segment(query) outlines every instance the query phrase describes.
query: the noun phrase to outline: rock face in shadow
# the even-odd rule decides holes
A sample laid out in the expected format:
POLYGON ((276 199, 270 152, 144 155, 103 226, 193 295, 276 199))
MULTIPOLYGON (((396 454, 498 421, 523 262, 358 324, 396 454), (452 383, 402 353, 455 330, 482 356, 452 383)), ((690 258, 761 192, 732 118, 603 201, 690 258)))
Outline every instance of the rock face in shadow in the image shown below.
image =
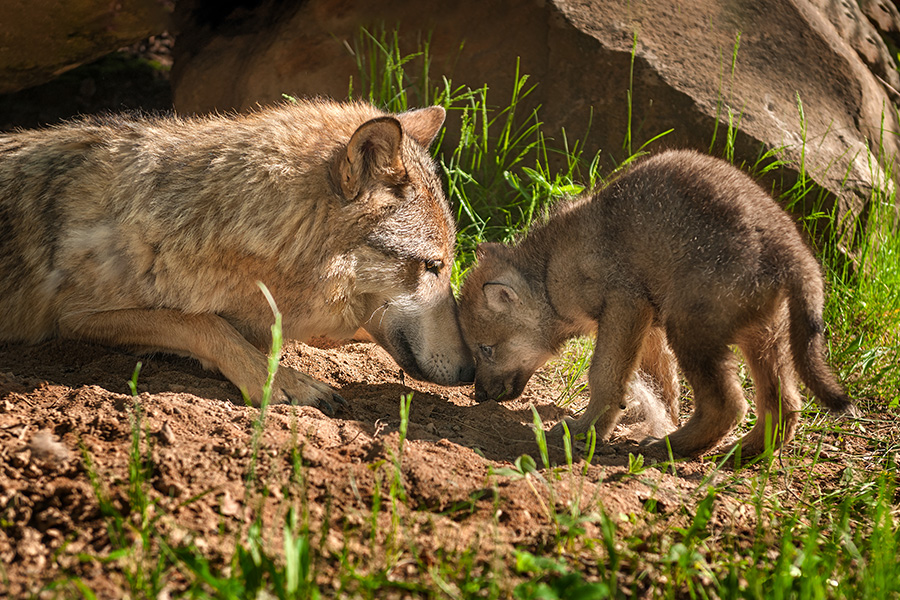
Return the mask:
POLYGON ((834 0, 662 0, 656 3, 594 0, 418 2, 415 9, 387 0, 311 0, 301 5, 274 1, 210 19, 208 8, 183 8, 182 36, 177 40, 173 82, 176 110, 187 113, 250 108, 289 95, 347 97, 349 77, 360 83, 352 48, 360 27, 399 24, 401 50, 412 53, 421 39, 430 38, 432 80, 446 74, 456 84, 489 85, 493 104, 508 100, 517 64, 538 85, 527 101, 540 107, 546 131, 558 136, 563 127, 570 140, 584 136, 590 122, 587 151, 602 149, 608 167, 628 157, 628 89, 632 83, 631 151, 662 131, 674 130, 649 148, 686 147, 722 153, 729 120, 740 128, 734 140, 735 161, 755 164, 761 149, 783 148, 782 156, 794 164, 779 172, 782 187, 795 182, 801 160, 817 184, 839 194, 841 209, 861 210, 868 188, 885 176, 877 165, 866 158, 867 145, 890 157, 900 154, 896 136, 880 134, 899 129, 890 97, 896 72, 890 69, 890 56, 872 22, 887 30, 896 25, 896 13, 875 0, 866 3, 866 12, 834 0))
POLYGON ((0 94, 8 93, 45 82, 70 69, 98 58, 119 48, 164 31, 169 24, 172 2, 165 0, 121 0, 113 3, 106 0, 75 0, 64 2, 55 0, 4 1, 0 18, 0 94))

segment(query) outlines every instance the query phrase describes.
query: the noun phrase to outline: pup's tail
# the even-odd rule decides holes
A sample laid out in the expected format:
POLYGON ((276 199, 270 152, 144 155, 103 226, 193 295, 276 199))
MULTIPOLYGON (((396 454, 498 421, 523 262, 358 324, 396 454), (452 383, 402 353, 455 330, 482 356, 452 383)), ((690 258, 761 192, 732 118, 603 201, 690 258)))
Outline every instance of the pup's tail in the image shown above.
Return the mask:
POLYGON ((819 400, 821 404, 834 413, 855 413, 854 401, 848 396, 825 361, 825 347, 823 314, 824 298, 824 283, 818 264, 810 254, 804 257, 801 263, 796 265, 789 284, 789 326, 790 344, 795 367, 801 379, 819 400))

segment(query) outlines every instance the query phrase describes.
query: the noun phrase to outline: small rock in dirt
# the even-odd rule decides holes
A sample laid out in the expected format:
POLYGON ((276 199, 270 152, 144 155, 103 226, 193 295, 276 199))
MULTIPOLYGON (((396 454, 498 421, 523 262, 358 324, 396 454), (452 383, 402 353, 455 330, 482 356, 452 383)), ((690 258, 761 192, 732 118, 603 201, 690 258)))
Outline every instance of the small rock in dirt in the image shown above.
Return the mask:
POLYGON ((16 452, 12 454, 9 460, 9 465, 16 469, 20 469, 24 468, 29 464, 30 460, 30 453, 27 449, 22 451, 16 452))
POLYGON ((166 497, 175 498, 183 497, 187 493, 187 489, 180 473, 168 463, 162 463, 159 468, 159 475, 153 480, 152 484, 155 489, 166 497))
POLYGON ((229 516, 237 516, 240 509, 240 504, 232 498, 230 492, 226 491, 223 495, 221 502, 220 511, 222 515, 229 516))
POLYGON ((54 435, 49 431, 44 430, 36 433, 32 438, 29 444, 29 448, 32 458, 46 463, 59 464, 65 462, 69 459, 70 453, 67 447, 58 441, 54 435))
POLYGON ((43 546, 40 542, 40 533, 33 529, 25 528, 17 545, 17 551, 20 556, 25 557, 35 557, 44 554, 45 550, 43 546))
POLYGON ((52 506, 33 516, 32 524, 36 529, 45 533, 52 529, 57 530, 61 527, 66 528, 71 527, 72 523, 70 516, 58 508, 52 506))
POLYGON ((54 549, 60 547, 64 541, 64 537, 61 531, 55 528, 48 528, 44 533, 45 539, 45 543, 49 548, 54 549))
POLYGON ((168 421, 163 423, 158 434, 160 440, 164 443, 168 445, 172 445, 176 442, 176 438, 175 434, 170 425, 168 421))

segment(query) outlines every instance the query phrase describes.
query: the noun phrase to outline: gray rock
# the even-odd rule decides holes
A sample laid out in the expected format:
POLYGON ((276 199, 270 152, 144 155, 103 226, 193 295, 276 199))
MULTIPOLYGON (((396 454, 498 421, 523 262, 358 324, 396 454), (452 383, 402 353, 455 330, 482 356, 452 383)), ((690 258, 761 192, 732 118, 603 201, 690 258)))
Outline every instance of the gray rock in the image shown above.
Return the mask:
POLYGON ((74 0, 63 2, 56 0, 5 1, 0 12, 0 94, 12 92, 47 81, 68 70, 147 37, 163 32, 169 24, 171 3, 164 0, 74 0))
MULTIPOLYGON (((282 94, 346 97, 349 77, 358 75, 350 49, 359 27, 400 24, 401 46, 414 51, 417 37, 431 32, 432 76, 447 75, 456 83, 489 84, 494 103, 504 102, 510 93, 517 57, 521 57, 521 70, 539 84, 528 100, 540 106, 546 131, 555 136, 564 127, 570 140, 583 136, 591 120, 587 151, 599 148, 610 166, 629 155, 623 144, 628 126, 626 95, 631 75, 631 53, 634 46, 632 150, 651 137, 672 127, 673 132, 651 147, 692 147, 721 154, 728 119, 741 125, 734 141, 735 161, 754 165, 762 149, 784 148, 782 155, 794 165, 777 172, 778 184, 789 188, 797 179, 801 160, 816 184, 839 194, 840 210, 861 211, 870 186, 885 177, 877 163, 871 169, 865 147, 883 144, 885 156, 900 156, 897 137, 883 132, 900 130, 889 96, 893 71, 883 43, 855 3, 826 0, 658 0, 652 3, 605 0, 496 0, 422 1, 411 5, 383 0, 311 0, 299 6, 276 3, 261 11, 185 34, 177 43, 173 79, 176 109, 187 113, 239 109, 279 100, 282 94), (805 146, 802 142, 798 97, 805 117, 805 146), (739 39, 734 72, 730 62, 739 39)), ((873 15, 887 12, 869 7, 873 15)))

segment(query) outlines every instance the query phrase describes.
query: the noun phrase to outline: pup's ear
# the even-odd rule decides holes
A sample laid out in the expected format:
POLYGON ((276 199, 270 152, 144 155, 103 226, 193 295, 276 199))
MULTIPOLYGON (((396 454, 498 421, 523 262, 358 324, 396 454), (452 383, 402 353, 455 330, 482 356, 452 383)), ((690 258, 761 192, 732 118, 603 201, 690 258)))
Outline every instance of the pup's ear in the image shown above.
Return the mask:
POLYGON ((477 245, 476 250, 476 259, 481 264, 495 260, 500 260, 505 256, 509 249, 508 247, 498 243, 490 242, 485 242, 477 245))
POLYGON ((432 106, 425 108, 407 111, 396 116, 401 124, 404 133, 427 149, 437 136, 445 119, 446 111, 442 106, 432 106))
POLYGON ((402 136, 401 123, 394 117, 387 116, 373 119, 364 123, 355 131, 337 165, 337 174, 344 197, 349 201, 355 199, 370 180, 375 179, 389 185, 400 185, 406 180, 406 171, 401 158, 400 145, 402 136))
POLYGON ((502 313, 513 309, 519 305, 521 301, 517 293, 513 287, 502 282, 492 281, 484 284, 482 289, 489 309, 494 312, 498 312, 502 313))

